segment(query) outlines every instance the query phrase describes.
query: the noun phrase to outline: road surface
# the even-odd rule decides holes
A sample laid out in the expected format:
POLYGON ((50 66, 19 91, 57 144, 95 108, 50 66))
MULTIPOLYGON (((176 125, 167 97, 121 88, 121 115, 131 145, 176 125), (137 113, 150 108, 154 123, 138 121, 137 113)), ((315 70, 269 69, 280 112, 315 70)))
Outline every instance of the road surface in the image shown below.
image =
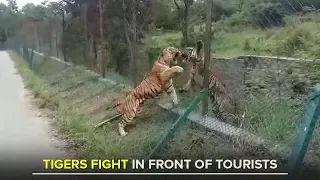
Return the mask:
POLYGON ((47 118, 39 117, 39 111, 31 103, 32 98, 28 94, 24 87, 22 79, 15 69, 13 61, 10 58, 8 53, 4 51, 0 51, 0 163, 1 167, 13 168, 21 168, 30 171, 36 171, 35 166, 43 168, 43 159, 63 158, 66 154, 61 148, 56 146, 57 145, 50 134, 52 128, 47 118))

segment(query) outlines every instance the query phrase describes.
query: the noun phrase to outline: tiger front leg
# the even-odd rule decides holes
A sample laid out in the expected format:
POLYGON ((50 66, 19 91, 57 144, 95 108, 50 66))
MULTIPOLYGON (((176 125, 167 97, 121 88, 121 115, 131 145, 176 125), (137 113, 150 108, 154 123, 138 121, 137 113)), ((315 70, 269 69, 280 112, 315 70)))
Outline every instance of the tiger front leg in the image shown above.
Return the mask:
POLYGON ((172 84, 172 80, 173 76, 177 73, 179 73, 183 72, 183 68, 179 66, 174 66, 170 68, 169 68, 161 73, 160 76, 162 83, 164 87, 169 87, 166 92, 171 98, 174 106, 178 104, 178 100, 176 92, 174 86, 172 84))
POLYGON ((189 74, 189 78, 186 85, 184 86, 182 87, 184 88, 179 88, 179 91, 180 93, 187 92, 190 90, 193 85, 194 78, 195 72, 195 68, 193 68, 195 67, 191 68, 189 74))
POLYGON ((160 74, 160 79, 161 77, 162 84, 166 84, 172 80, 173 76, 177 73, 182 73, 184 69, 182 67, 178 66, 174 66, 165 70, 160 74))

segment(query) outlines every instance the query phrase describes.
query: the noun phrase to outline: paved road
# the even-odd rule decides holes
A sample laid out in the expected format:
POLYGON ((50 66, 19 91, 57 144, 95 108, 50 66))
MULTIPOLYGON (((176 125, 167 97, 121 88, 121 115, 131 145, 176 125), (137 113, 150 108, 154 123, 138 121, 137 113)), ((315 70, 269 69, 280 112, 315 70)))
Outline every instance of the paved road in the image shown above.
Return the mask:
POLYGON ((13 62, 10 58, 8 53, 4 51, 0 51, 0 165, 5 164, 8 169, 12 165, 15 167, 21 167, 24 169, 30 169, 35 172, 34 165, 39 165, 43 168, 42 159, 57 158, 64 157, 65 153, 55 146, 50 135, 51 128, 48 122, 48 120, 42 117, 37 117, 38 110, 30 104, 31 98, 28 96, 23 84, 22 78, 16 73, 13 62))

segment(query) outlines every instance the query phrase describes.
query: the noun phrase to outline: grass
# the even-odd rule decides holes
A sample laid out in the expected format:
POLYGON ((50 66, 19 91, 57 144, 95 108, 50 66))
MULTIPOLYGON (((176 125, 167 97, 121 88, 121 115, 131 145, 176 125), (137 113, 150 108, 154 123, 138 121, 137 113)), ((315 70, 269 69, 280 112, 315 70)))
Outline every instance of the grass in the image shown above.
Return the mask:
MULTIPOLYGON (((320 59, 320 30, 320 19, 317 13, 310 13, 303 16, 298 15, 285 17, 286 25, 283 27, 276 27, 263 30, 249 26, 238 26, 230 27, 229 23, 222 20, 214 24, 214 36, 211 47, 214 48, 215 56, 222 57, 234 57, 247 54, 258 55, 284 56, 305 59, 320 59)), ((271 145, 278 143, 282 143, 290 146, 294 140, 297 126, 300 122, 305 105, 298 99, 290 99, 285 97, 280 101, 272 95, 266 96, 262 95, 260 96, 252 96, 246 97, 245 101, 242 105, 242 109, 246 110, 246 117, 244 125, 253 132, 269 140, 271 145)), ((170 38, 169 42, 176 39, 177 43, 181 41, 180 32, 171 32, 154 36, 153 40, 163 45, 165 39, 170 38)), ((314 139, 312 151, 319 151, 318 141, 316 136, 314 139)), ((195 33, 197 37, 201 37, 200 33, 199 26, 195 26, 195 33)))
POLYGON ((317 52, 319 51, 320 47, 318 46, 320 38, 318 29, 320 28, 319 24, 314 22, 304 22, 302 23, 294 24, 290 24, 282 28, 276 28, 265 30, 250 28, 236 32, 218 31, 215 35, 215 40, 214 45, 216 48, 216 56, 224 57, 225 56, 230 57, 248 54, 261 55, 287 56, 291 57, 311 59, 319 59, 320 57, 317 52))
POLYGON ((297 125, 301 121, 302 117, 303 109, 304 105, 302 104, 295 106, 298 102, 294 100, 290 99, 282 98, 281 100, 273 98, 275 97, 269 94, 265 95, 248 95, 243 105, 244 111, 246 112, 246 116, 244 126, 253 132, 270 141, 270 144, 280 143, 289 146, 291 146, 295 139, 296 135, 297 125))
MULTIPOLYGON (((114 98, 124 94, 126 90, 99 82, 87 82, 81 87, 54 95, 54 92, 58 92, 75 83, 93 76, 85 73, 84 68, 78 67, 67 68, 59 63, 35 55, 34 66, 34 71, 29 70, 26 63, 15 54, 10 53, 26 82, 26 86, 32 90, 36 98, 41 98, 43 102, 42 106, 54 109, 57 117, 56 125, 59 129, 62 137, 74 140, 74 147, 81 157, 97 158, 106 157, 115 157, 142 158, 146 156, 169 128, 175 118, 172 114, 165 113, 151 104, 148 104, 144 114, 136 120, 140 123, 130 130, 130 135, 126 138, 120 138, 117 133, 117 125, 114 123, 96 131, 93 129, 93 125, 107 115, 113 116, 114 112, 104 111, 104 107, 112 102, 114 98), (49 84, 56 81, 55 85, 49 84)), ((319 17, 311 14, 303 17, 286 17, 287 26, 264 30, 251 27, 239 28, 217 27, 215 30, 213 44, 215 56, 229 57, 247 54, 286 56, 301 58, 314 59, 320 58, 320 32, 319 17)), ((246 115, 244 126, 251 131, 267 140, 270 146, 280 143, 290 146, 294 139, 297 126, 302 118, 303 105, 295 100, 285 98, 280 101, 270 96, 248 96, 242 105, 246 115)), ((209 158, 222 156, 229 157, 236 155, 246 157, 251 156, 261 158, 260 151, 252 153, 256 149, 251 149, 233 142, 228 141, 215 134, 204 134, 189 128, 184 128, 181 134, 170 143, 164 156, 175 158, 179 157, 188 158, 209 158)), ((149 35, 145 40, 144 51, 151 63, 158 55, 162 48, 169 46, 180 47, 181 37, 180 32, 171 32, 149 35)), ((320 157, 320 136, 318 128, 308 152, 320 157)), ((131 84, 128 79, 108 71, 107 77, 119 83, 131 84)))
POLYGON ((10 51, 10 55, 23 78, 27 87, 32 91, 35 97, 41 99, 45 106, 41 105, 41 109, 45 107, 52 110, 56 120, 54 124, 58 129, 62 138, 71 139, 78 156, 86 158, 101 158, 106 157, 111 158, 142 158, 148 155, 151 150, 171 125, 174 118, 173 114, 164 113, 160 113, 160 109, 150 103, 141 116, 137 117, 137 126, 129 128, 130 135, 125 138, 119 137, 117 130, 117 123, 110 124, 100 129, 95 130, 94 125, 100 121, 104 117, 110 115, 110 117, 116 113, 113 111, 104 111, 104 107, 113 102, 116 97, 120 97, 125 90, 119 87, 112 85, 108 85, 100 81, 94 82, 88 82, 84 85, 71 91, 56 94, 56 92, 63 90, 76 82, 80 82, 84 78, 90 78, 92 75, 86 72, 80 67, 71 67, 71 69, 64 69, 64 67, 56 66, 49 61, 38 63, 41 59, 35 59, 35 64, 42 65, 39 67, 33 66, 36 70, 41 69, 41 73, 35 72, 30 70, 25 62, 16 54, 10 51), (53 74, 45 69, 54 69, 58 73, 53 74), (95 94, 104 90, 105 92, 96 97, 95 94), (74 106, 73 104, 85 99, 87 100, 74 106), (50 86, 55 80, 60 82, 50 86), (162 116, 156 116, 158 114, 162 116), (48 72, 48 74, 43 73, 48 72))
MULTIPOLYGON (((286 56, 305 59, 320 59, 320 45, 319 47, 320 37, 319 33, 320 25, 320 19, 317 14, 312 13, 302 16, 289 16, 285 18, 287 25, 283 27, 270 28, 265 30, 253 27, 250 25, 246 26, 238 25, 231 27, 226 20, 221 20, 213 25, 214 31, 212 43, 212 52, 215 52, 215 56, 220 57, 232 57, 249 54, 258 55, 286 56)), ((170 45, 180 47, 180 43, 182 38, 180 32, 169 31, 170 32, 148 36, 145 41, 145 53, 150 54, 149 59, 154 59, 154 55, 159 49, 170 45)), ((199 26, 194 26, 195 30, 194 37, 201 38, 203 33, 199 31, 199 26)))
MULTIPOLYGON (((59 73, 49 75, 37 73, 30 70, 25 62, 15 53, 11 52, 10 54, 26 83, 35 96, 45 102, 45 106, 53 111, 55 118, 54 126, 59 130, 61 138, 70 139, 73 147, 79 158, 145 158, 168 130, 177 117, 170 113, 162 111, 151 103, 146 104, 142 115, 137 118, 137 125, 129 129, 130 135, 124 138, 119 137, 117 130, 117 122, 113 123, 96 130, 93 128, 96 123, 101 121, 101 117, 114 115, 115 111, 104 111, 104 107, 111 103, 115 98, 123 94, 125 90, 118 86, 108 85, 100 81, 94 82, 89 82, 77 89, 57 94, 54 93, 64 88, 83 78, 92 76, 87 73, 80 67, 76 67, 66 68, 52 64, 51 66, 40 63, 45 68, 60 69, 59 73), (60 81, 53 85, 48 85, 56 81, 60 81)), ((217 139, 216 136, 206 135, 191 128, 193 126, 185 126, 173 141, 166 146, 166 150, 159 155, 165 158, 176 158, 180 157, 193 158, 197 158, 204 157, 208 158, 217 157, 241 157, 250 152, 252 153, 252 157, 258 158, 257 154, 251 151, 252 149, 245 150, 244 146, 235 145, 231 142, 217 139), (204 140, 203 149, 201 144, 193 145, 199 138, 204 140)), ((191 100, 185 99, 181 101, 181 107, 185 107, 191 100)), ((47 71, 43 68, 42 73, 47 71)), ((48 61, 45 63, 52 63, 48 61)))

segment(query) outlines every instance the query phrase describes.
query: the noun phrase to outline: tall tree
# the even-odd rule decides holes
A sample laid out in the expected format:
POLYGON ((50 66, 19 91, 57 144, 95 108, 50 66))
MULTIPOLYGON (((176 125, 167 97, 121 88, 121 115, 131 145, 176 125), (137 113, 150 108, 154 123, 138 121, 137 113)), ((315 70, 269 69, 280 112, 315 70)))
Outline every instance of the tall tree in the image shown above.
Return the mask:
MULTIPOLYGON (((48 8, 55 20, 54 23, 56 28, 54 33, 55 41, 56 56, 59 57, 60 53, 59 53, 61 49, 63 52, 67 51, 65 49, 65 46, 62 45, 64 44, 59 42, 63 42, 62 35, 63 37, 64 29, 64 8, 64 4, 61 2, 49 2, 48 4, 48 8)), ((63 59, 66 61, 65 53, 64 52, 63 55, 63 59)))
POLYGON ((62 22, 62 50, 64 62, 67 62, 66 55, 66 49, 65 34, 65 11, 63 7, 61 8, 62 12, 61 10, 62 22))
POLYGON ((174 0, 174 2, 177 8, 177 10, 181 19, 182 19, 181 31, 183 35, 183 40, 184 38, 183 44, 184 46, 188 46, 188 39, 189 33, 188 35, 189 21, 189 12, 190 8, 194 2, 194 0, 183 0, 184 8, 185 9, 182 9, 177 1, 178 0, 174 0))
MULTIPOLYGON (((130 22, 129 24, 127 17, 126 19, 125 13, 123 15, 124 32, 126 40, 126 41, 128 45, 131 69, 134 85, 137 85, 139 80, 138 70, 137 69, 137 59, 136 55, 137 47, 137 19, 136 21, 137 13, 137 2, 136 0, 132 0, 132 6, 131 22, 131 28, 129 28, 130 26, 130 22)), ((125 12, 126 6, 123 0, 123 7, 124 13, 125 12)))
POLYGON ((99 17, 100 21, 99 25, 100 31, 100 44, 99 48, 100 60, 100 70, 101 76, 105 78, 105 68, 106 70, 105 61, 106 61, 105 56, 105 48, 104 31, 104 22, 103 13, 102 0, 99 0, 99 17))
MULTIPOLYGON (((209 70, 210 54, 211 46, 211 33, 212 17, 211 19, 212 11, 212 0, 207 0, 206 5, 207 3, 206 28, 205 37, 206 35, 205 48, 204 67, 204 71, 203 88, 208 90, 209 86, 209 78, 208 74, 209 70)), ((208 96, 206 96, 203 100, 202 114, 205 115, 208 113, 208 96)))
POLYGON ((12 12, 17 13, 18 12, 18 8, 16 0, 7 0, 8 6, 12 12))
POLYGON ((132 66, 134 79, 133 79, 135 87, 139 82, 138 75, 137 59, 136 55, 137 39, 137 24, 136 20, 137 16, 137 0, 132 0, 132 34, 133 38, 132 43, 132 49, 133 47, 131 61, 133 63, 132 66))
POLYGON ((88 33, 88 18, 87 14, 88 8, 88 2, 86 1, 84 2, 83 11, 83 19, 84 35, 84 39, 85 43, 84 44, 85 48, 84 53, 84 60, 86 64, 87 66, 88 64, 88 48, 89 50, 88 44, 89 46, 88 40, 89 42, 88 33))

